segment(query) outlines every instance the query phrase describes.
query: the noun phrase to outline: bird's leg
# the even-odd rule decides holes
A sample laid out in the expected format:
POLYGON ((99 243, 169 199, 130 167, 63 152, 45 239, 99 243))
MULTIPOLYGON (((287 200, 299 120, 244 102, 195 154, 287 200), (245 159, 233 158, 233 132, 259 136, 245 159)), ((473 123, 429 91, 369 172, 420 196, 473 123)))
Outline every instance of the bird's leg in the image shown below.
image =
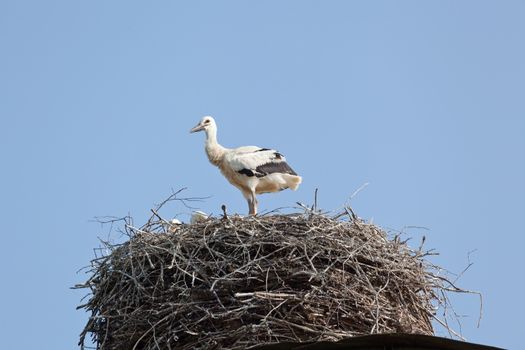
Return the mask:
POLYGON ((247 201, 249 209, 249 215, 254 215, 255 211, 255 210, 252 199, 253 197, 252 192, 248 190, 244 190, 242 191, 243 195, 247 201))
POLYGON ((253 216, 254 215, 256 214, 256 211, 254 203, 252 198, 250 197, 251 198, 247 198, 247 200, 249 208, 249 215, 253 216))
POLYGON ((248 215, 253 215, 253 206, 251 197, 246 197, 246 201, 248 202, 248 215))
POLYGON ((258 203, 255 193, 252 193, 251 196, 251 206, 250 215, 254 216, 257 215, 258 203))
POLYGON ((255 189, 249 189, 243 190, 243 195, 247 201, 248 203, 249 211, 249 215, 254 217, 257 213, 257 205, 258 203, 256 198, 255 189))

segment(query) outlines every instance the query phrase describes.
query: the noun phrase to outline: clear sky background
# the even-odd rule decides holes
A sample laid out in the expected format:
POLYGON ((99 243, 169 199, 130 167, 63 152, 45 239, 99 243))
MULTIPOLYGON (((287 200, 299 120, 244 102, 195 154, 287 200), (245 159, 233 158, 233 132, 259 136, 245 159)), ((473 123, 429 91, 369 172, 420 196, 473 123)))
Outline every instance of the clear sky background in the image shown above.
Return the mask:
MULTIPOLYGON (((86 292, 68 289, 88 277, 76 271, 88 264, 107 229, 91 221, 95 216, 132 214, 138 226, 146 220, 150 208, 181 187, 187 187, 186 196, 211 196, 197 206, 209 213, 219 213, 224 202, 231 212, 247 213, 244 197, 209 164, 203 150, 203 135, 187 133, 204 114, 214 115, 219 126, 219 141, 228 146, 255 145, 279 149, 305 180, 298 191, 260 196, 261 210, 294 205, 296 201, 312 203, 315 188, 319 188, 319 205, 327 210, 339 210, 362 184, 370 183, 349 202, 359 216, 392 230, 405 230, 416 247, 422 234, 427 236, 426 246, 442 253, 433 261, 453 272, 461 272, 470 261, 474 263, 458 282, 460 286, 484 293, 483 320, 477 329, 478 301, 473 295, 454 298, 455 310, 462 315, 462 332, 469 341, 513 349, 523 346, 523 269, 525 174, 525 1, 497 0, 446 1, 158 1, 47 1, 5 0, 0 2, 0 150, 2 165, 0 186, 2 238, 0 305, 0 332, 4 349, 74 349, 89 314, 74 310, 86 292), (404 227, 421 225, 429 230, 404 227)), ((189 209, 176 205, 163 214, 188 220, 189 209)))

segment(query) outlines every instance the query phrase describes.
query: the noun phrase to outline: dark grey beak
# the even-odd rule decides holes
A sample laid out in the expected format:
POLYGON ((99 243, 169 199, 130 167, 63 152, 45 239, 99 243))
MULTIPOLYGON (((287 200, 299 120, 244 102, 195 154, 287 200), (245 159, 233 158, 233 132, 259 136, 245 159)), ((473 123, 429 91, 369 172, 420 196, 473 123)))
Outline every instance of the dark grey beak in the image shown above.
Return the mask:
POLYGON ((190 130, 190 133, 193 133, 204 130, 204 126, 199 123, 200 124, 198 124, 190 130))

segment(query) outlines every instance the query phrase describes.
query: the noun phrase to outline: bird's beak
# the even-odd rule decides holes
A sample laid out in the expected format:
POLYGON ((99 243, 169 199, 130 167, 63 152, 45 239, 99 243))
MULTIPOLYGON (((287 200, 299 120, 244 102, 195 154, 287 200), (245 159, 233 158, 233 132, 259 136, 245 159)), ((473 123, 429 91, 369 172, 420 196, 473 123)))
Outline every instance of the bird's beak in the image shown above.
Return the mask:
POLYGON ((198 124, 190 130, 190 133, 193 133, 204 130, 204 125, 201 125, 200 123, 198 124))

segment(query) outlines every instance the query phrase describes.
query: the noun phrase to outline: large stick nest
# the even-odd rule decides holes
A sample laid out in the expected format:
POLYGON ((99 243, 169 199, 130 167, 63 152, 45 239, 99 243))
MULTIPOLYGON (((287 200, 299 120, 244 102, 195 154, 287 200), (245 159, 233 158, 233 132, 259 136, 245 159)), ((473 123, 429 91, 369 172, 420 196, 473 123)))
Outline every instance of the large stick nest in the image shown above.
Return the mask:
POLYGON ((333 341, 357 335, 400 332, 433 335, 432 320, 441 298, 440 293, 451 287, 447 280, 439 277, 434 266, 424 258, 428 253, 421 250, 413 250, 397 237, 390 238, 377 226, 363 222, 350 213, 346 217, 307 213, 292 215, 273 215, 247 218, 237 217, 210 218, 198 223, 177 225, 169 223, 156 215, 140 229, 125 225, 131 239, 120 245, 105 244, 106 254, 92 261, 91 278, 79 288, 90 288, 90 301, 79 307, 91 311, 91 316, 81 336, 80 344, 84 346, 86 334, 91 333, 97 349, 243 349, 262 344, 290 341, 299 342, 328 340, 333 341))

